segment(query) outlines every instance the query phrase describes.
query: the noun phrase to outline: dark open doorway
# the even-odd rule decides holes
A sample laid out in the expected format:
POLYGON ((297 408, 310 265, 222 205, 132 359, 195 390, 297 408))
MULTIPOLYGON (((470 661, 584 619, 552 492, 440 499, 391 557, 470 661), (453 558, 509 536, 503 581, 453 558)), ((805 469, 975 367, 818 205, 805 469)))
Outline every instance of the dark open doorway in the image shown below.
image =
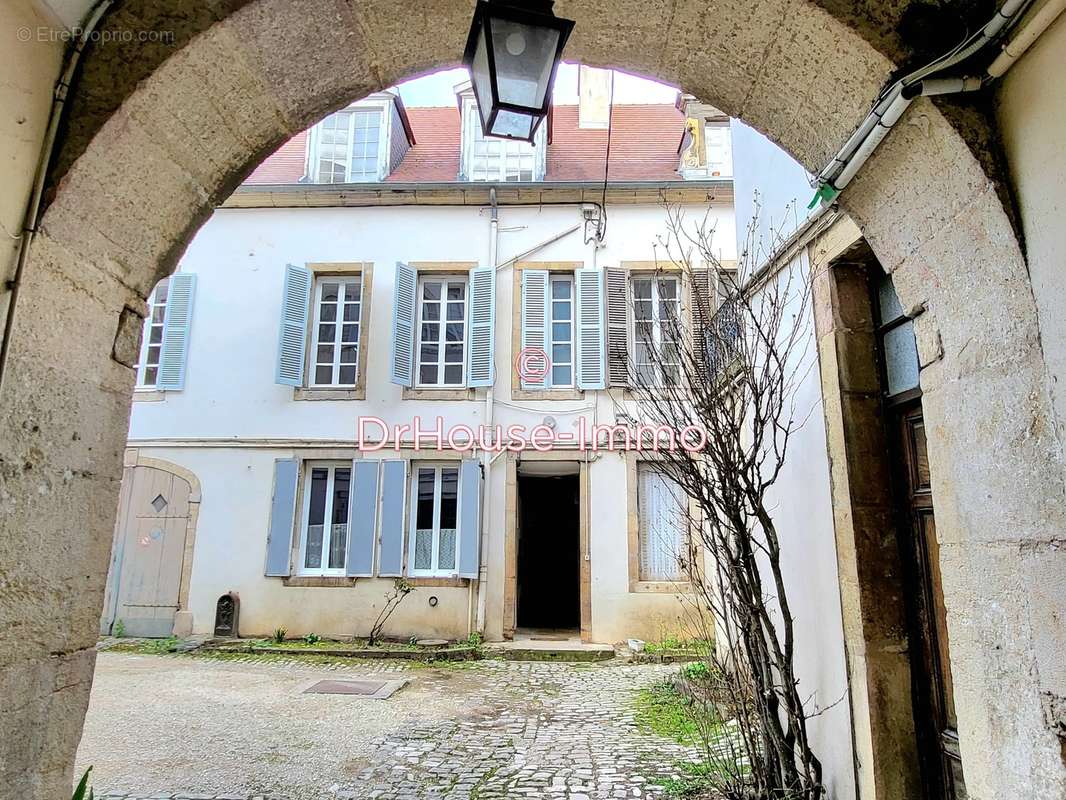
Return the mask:
POLYGON ((519 627, 543 630, 575 630, 580 627, 579 538, 579 482, 577 474, 546 477, 525 475, 518 475, 517 578, 517 623, 519 627))

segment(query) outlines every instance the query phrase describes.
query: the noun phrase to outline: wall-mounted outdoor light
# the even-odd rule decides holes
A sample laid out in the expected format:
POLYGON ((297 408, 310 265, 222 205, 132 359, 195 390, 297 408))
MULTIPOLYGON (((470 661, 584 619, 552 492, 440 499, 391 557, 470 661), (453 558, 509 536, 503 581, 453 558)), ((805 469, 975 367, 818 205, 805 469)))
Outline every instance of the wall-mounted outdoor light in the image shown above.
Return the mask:
POLYGON ((575 22, 555 17, 551 11, 554 0, 535 0, 519 7, 509 4, 518 0, 478 0, 463 59, 469 71, 484 135, 532 142, 539 125, 547 114, 557 67, 565 44, 575 22))

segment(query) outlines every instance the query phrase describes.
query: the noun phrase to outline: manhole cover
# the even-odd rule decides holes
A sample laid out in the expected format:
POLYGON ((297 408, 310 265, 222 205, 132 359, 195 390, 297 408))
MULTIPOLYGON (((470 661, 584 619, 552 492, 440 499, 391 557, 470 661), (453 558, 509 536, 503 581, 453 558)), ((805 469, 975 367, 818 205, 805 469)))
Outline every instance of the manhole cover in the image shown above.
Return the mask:
POLYGON ((354 695, 368 697, 375 699, 386 699, 406 684, 407 680, 320 680, 303 689, 303 693, 314 694, 347 695, 354 695))

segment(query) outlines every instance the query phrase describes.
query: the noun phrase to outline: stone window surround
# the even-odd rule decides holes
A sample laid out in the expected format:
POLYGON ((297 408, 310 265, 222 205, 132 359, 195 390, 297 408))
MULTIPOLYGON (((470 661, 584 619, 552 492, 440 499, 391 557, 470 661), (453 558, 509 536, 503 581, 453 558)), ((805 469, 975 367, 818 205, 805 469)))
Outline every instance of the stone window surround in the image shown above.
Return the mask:
MULTIPOLYGON (((638 481, 638 463, 654 463, 657 459, 654 453, 639 453, 628 450, 625 454, 626 466, 627 529, 628 563, 628 592, 633 593, 653 593, 690 594, 694 593, 694 588, 688 580, 673 581, 648 581, 640 579, 640 539, 638 481)), ((694 553, 696 558, 704 561, 703 549, 696 535, 702 524, 702 510, 697 502, 689 499, 688 510, 690 524, 689 537, 696 540, 694 553)))
MULTIPOLYGON (((624 260, 619 262, 617 268, 626 272, 627 332, 627 346, 630 356, 635 350, 635 326, 632 310, 633 297, 632 292, 632 277, 651 276, 658 271, 669 275, 680 274, 680 283, 679 287, 683 330, 687 333, 692 330, 691 283, 688 269, 682 264, 669 261, 645 260, 624 260)), ((736 259, 720 259, 717 267, 713 264, 704 262, 693 269, 709 269, 716 272, 719 266, 722 270, 737 270, 737 263, 736 259)), ((623 400, 637 400, 629 386, 612 388, 621 388, 623 400)), ((711 291, 717 292, 717 277, 711 291)))
MULTIPOLYGON (((291 451, 290 456, 300 461, 295 506, 300 513, 295 514, 291 540, 289 565, 290 575, 280 579, 283 586, 295 588, 341 588, 353 586, 356 581, 392 581, 394 577, 370 576, 355 577, 328 575, 299 574, 300 556, 304 531, 303 518, 306 466, 314 462, 330 462, 363 460, 364 456, 358 449, 340 447, 336 448, 304 448, 291 451)), ((433 576, 407 576, 407 565, 410 504, 406 502, 404 512, 403 576, 412 586, 432 588, 468 587, 472 579, 457 577, 433 576)), ((444 461, 460 461, 465 457, 469 457, 469 453, 456 451, 416 451, 408 446, 398 453, 393 450, 385 450, 386 455, 364 460, 402 460, 418 462, 431 460, 438 463, 444 461)), ((377 562, 377 552, 375 547, 375 567, 377 562)))
MULTIPOLYGON (((374 262, 308 262, 304 266, 312 272, 314 282, 333 276, 340 278, 362 277, 358 363, 357 379, 354 387, 293 387, 293 401, 345 400, 365 400, 371 324, 373 277, 374 262)), ((305 356, 305 385, 310 381, 310 371, 313 365, 312 358, 313 337, 311 329, 314 317, 313 309, 308 309, 308 331, 305 356)))
MULTIPOLYGON (((511 347, 512 359, 522 350, 522 270, 527 269, 545 270, 551 273, 573 273, 585 267, 584 261, 523 261, 514 263, 512 271, 512 316, 511 347)), ((508 364, 508 379, 511 401, 560 400, 583 400, 587 391, 576 388, 578 364, 576 359, 577 349, 577 332, 575 323, 573 331, 574 375, 575 386, 555 389, 523 389, 515 370, 508 364)), ((577 299, 575 295, 574 301, 576 310, 577 299)))
MULTIPOLYGON (((453 401, 474 400, 476 396, 476 389, 468 387, 412 387, 402 387, 401 399, 406 400, 433 401, 453 401)), ((410 261, 407 265, 416 270, 419 280, 424 273, 461 274, 468 274, 470 270, 479 266, 479 262, 473 261, 410 261)), ((464 331, 467 345, 469 342, 469 320, 464 331)), ((414 381, 417 358, 412 366, 412 379, 414 381)), ((466 302, 469 310, 469 287, 468 285, 466 302)), ((417 349, 417 332, 415 332, 415 345, 417 349)))

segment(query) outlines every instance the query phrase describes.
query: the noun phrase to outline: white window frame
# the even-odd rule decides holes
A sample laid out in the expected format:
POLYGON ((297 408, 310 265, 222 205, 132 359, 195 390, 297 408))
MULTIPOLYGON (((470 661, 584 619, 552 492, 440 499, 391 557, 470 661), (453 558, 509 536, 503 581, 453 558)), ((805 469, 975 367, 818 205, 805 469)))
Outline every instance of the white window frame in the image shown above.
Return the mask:
MULTIPOLYGON (((641 364, 636 360, 638 337, 637 330, 639 322, 636 312, 637 297, 635 289, 637 281, 648 281, 651 286, 652 320, 652 340, 655 351, 662 347, 662 328, 663 322, 660 310, 660 281, 672 281, 675 286, 674 302, 676 306, 681 329, 678 334, 685 336, 685 325, 681 295, 683 288, 680 276, 671 274, 635 273, 631 275, 629 289, 633 311, 630 322, 630 344, 634 359, 634 371, 638 380, 641 376, 641 364)), ((653 386, 663 386, 670 385, 665 382, 659 369, 661 365, 654 361, 651 365, 656 371, 653 386)), ((683 342, 678 342, 679 351, 684 347, 683 342)), ((679 379, 682 370, 679 363, 679 379)))
POLYGON ((551 366, 546 377, 546 387, 550 389, 574 388, 576 384, 577 361, 576 344, 576 309, 577 301, 575 296, 576 286, 575 276, 573 272, 566 273, 549 273, 547 321, 548 329, 546 336, 548 347, 549 362, 551 366), (570 381, 566 383, 555 383, 554 378, 554 369, 556 365, 554 358, 554 347, 558 344, 568 344, 570 348, 570 381), (570 294, 568 301, 570 305, 570 315, 568 320, 554 320, 554 295, 553 286, 556 282, 569 284, 570 294), (554 332, 554 323, 568 321, 571 329, 569 340, 556 340, 554 332))
POLYGON ((733 167, 731 129, 729 121, 704 121, 703 140, 705 152, 704 160, 707 177, 714 179, 731 179, 733 175, 733 167), (716 158, 712 158, 711 137, 708 133, 712 131, 724 131, 724 146, 716 158))
POLYGON ((364 309, 363 282, 361 272, 353 275, 315 275, 314 279, 311 345, 308 355, 308 386, 316 388, 351 388, 358 385, 361 367, 362 339, 365 332, 363 327, 364 309), (355 374, 352 383, 340 382, 341 348, 353 344, 342 342, 343 326, 353 324, 357 327, 355 374), (334 348, 332 363, 331 381, 327 382, 318 382, 317 377, 318 366, 326 364, 318 361, 318 348, 320 344, 320 327, 324 324, 335 324, 334 341, 326 344, 334 348), (334 322, 321 322, 322 296, 323 286, 328 283, 338 283, 337 314, 334 322), (350 304, 357 305, 359 309, 359 319, 353 323, 343 321, 344 306, 350 304), (357 286, 359 290, 359 298, 355 301, 346 300, 349 286, 357 286))
POLYGON ((540 125, 534 137, 534 144, 499 138, 489 138, 490 142, 499 143, 499 153, 495 158, 504 159, 502 164, 498 164, 493 172, 497 177, 475 178, 475 145, 483 135, 476 101, 471 97, 467 97, 462 104, 462 141, 461 150, 462 178, 472 182, 504 183, 517 181, 508 181, 506 177, 506 155, 524 154, 523 149, 528 148, 532 150, 533 162, 531 182, 544 181, 546 166, 546 123, 540 125))
POLYGON ((460 484, 461 472, 459 461, 446 461, 442 462, 412 462, 408 487, 409 503, 408 507, 409 521, 407 556, 407 574, 412 577, 457 577, 461 551, 460 530, 462 493, 460 484), (417 529, 418 483, 419 472, 424 469, 434 469, 434 479, 432 545, 431 567, 427 569, 416 569, 415 562, 417 529), (454 567, 442 569, 439 566, 441 528, 440 528, 442 477, 444 469, 453 469, 456 473, 456 491, 455 544, 454 567))
POLYGON ((169 298, 169 278, 163 278, 154 288, 147 301, 148 312, 143 325, 141 346, 136 370, 137 376, 135 388, 139 390, 153 390, 157 388, 165 329, 167 302, 169 298), (154 346, 157 350, 157 361, 153 364, 148 364, 149 349, 154 346), (159 331, 159 342, 154 345, 151 342, 151 333, 156 327, 159 331), (155 379, 149 382, 146 377, 146 371, 153 367, 156 371, 155 379), (162 302, 158 302, 158 295, 161 288, 166 289, 166 296, 162 302), (154 318, 156 309, 162 309, 162 315, 157 323, 154 318))
MULTIPOLYGON (((362 100, 333 113, 351 113, 348 128, 348 149, 346 167, 346 181, 337 183, 370 183, 383 181, 388 173, 391 148, 390 135, 391 106, 387 100, 362 100), (376 111, 379 115, 379 134, 376 173, 372 176, 362 176, 356 180, 352 179, 351 172, 356 114, 376 111)), ((308 139, 306 173, 314 184, 323 183, 320 172, 319 146, 323 120, 311 127, 308 139)), ((326 185, 336 183, 329 181, 326 185)))
POLYGON ((691 520, 688 505, 687 496, 682 488, 653 461, 637 462, 638 539, 637 543, 638 577, 639 582, 670 582, 674 583, 685 580, 685 576, 681 570, 678 558, 688 556, 691 520), (677 549, 674 555, 673 566, 676 571, 670 575, 652 575, 646 572, 644 554, 651 532, 644 528, 644 505, 647 501, 646 492, 642 490, 645 480, 644 475, 650 471, 656 473, 664 484, 673 483, 680 495, 679 508, 677 549))
POLYGON ((297 574, 307 576, 344 576, 348 557, 347 546, 348 534, 352 520, 350 502, 351 494, 354 488, 354 469, 352 461, 303 461, 303 498, 300 522, 300 544, 297 568, 297 574), (324 508, 322 550, 319 567, 306 567, 307 546, 309 539, 308 535, 312 480, 314 469, 328 468, 326 492, 326 503, 324 508), (340 568, 330 568, 321 564, 328 564, 328 558, 334 533, 332 520, 336 469, 349 469, 349 517, 342 534, 345 540, 345 562, 340 568))
MULTIPOLYGON (((469 280, 466 274, 431 273, 419 275, 417 286, 416 321, 415 366, 414 384, 416 388, 437 389, 457 389, 466 387, 467 378, 466 363, 468 355, 470 328, 469 280), (462 284, 464 288, 463 303, 463 320, 462 360, 459 364, 445 361, 447 314, 447 288, 453 284, 462 284), (440 323, 439 337, 436 343, 438 348, 437 361, 425 363, 437 365, 437 382, 431 383, 422 381, 422 329, 423 323, 431 324, 440 323), (424 284, 435 282, 441 283, 440 320, 423 320, 424 301, 424 284), (457 383, 444 383, 445 365, 461 367, 461 380, 457 383)), ((457 323, 461 320, 449 320, 453 323, 457 323)))

